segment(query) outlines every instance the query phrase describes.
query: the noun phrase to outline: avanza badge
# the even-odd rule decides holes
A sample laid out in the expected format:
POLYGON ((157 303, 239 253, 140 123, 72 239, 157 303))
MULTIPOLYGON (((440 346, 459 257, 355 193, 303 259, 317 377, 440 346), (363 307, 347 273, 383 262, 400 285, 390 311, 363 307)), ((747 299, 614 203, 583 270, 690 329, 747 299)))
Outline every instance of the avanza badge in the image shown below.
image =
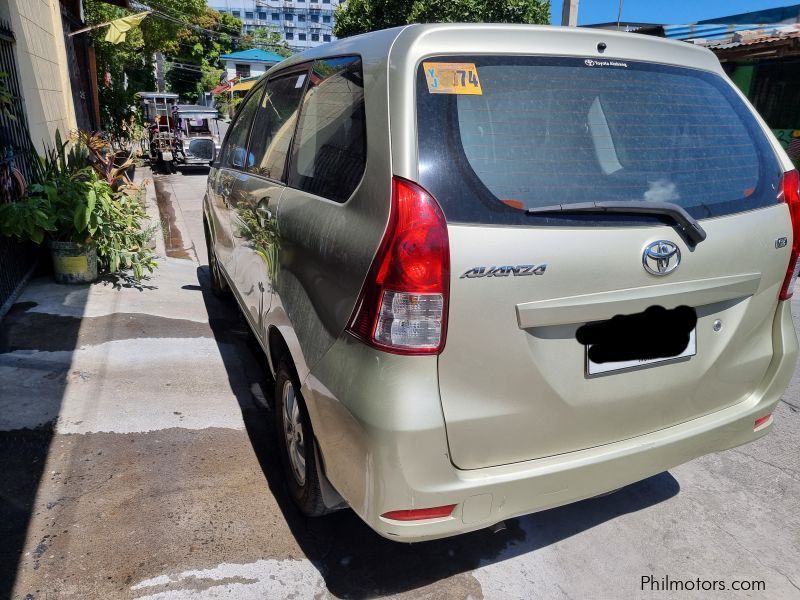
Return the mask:
POLYGON ((544 275, 548 264, 533 265, 535 264, 526 264, 528 265, 504 266, 490 266, 492 267, 480 266, 472 267, 463 273, 459 278, 503 277, 511 275, 518 276, 544 275))
POLYGON ((482 95, 482 90, 477 71, 474 63, 451 63, 423 62, 423 67, 425 74, 429 93, 473 95, 482 95))

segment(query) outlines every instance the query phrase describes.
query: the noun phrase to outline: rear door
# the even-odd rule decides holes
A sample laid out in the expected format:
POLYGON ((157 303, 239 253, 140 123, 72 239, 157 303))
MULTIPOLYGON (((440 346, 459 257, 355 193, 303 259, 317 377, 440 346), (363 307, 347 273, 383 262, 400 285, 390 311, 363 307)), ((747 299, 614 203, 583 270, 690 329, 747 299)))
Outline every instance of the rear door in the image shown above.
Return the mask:
MULTIPOLYGON (((684 422, 745 400, 757 388, 772 357, 772 324, 791 246, 791 224, 786 206, 777 199, 782 174, 778 159, 758 123, 727 81, 710 72, 658 64, 559 58, 491 56, 426 58, 417 71, 417 100, 420 182, 439 200, 449 224, 452 269, 447 342, 439 360, 440 390, 452 460, 459 468, 470 469, 549 456, 626 439, 684 422), (590 364, 578 329, 620 315, 640 315, 653 306, 669 310, 686 305, 697 318, 682 349, 657 362, 631 361, 590 364), (615 214, 526 213, 526 209, 636 200, 678 204, 703 225, 708 238, 696 245, 687 242, 667 217, 615 214)), ((612 337, 632 344, 631 324, 652 348, 671 343, 673 322, 656 318, 609 324, 612 337)))
POLYGON ((255 113, 248 149, 251 160, 238 175, 233 209, 232 226, 234 246, 234 282, 258 332, 264 336, 264 319, 272 303, 277 268, 279 234, 276 217, 279 203, 284 189, 289 150, 296 125, 300 102, 308 80, 308 65, 301 65, 288 72, 280 72, 269 79, 255 113))

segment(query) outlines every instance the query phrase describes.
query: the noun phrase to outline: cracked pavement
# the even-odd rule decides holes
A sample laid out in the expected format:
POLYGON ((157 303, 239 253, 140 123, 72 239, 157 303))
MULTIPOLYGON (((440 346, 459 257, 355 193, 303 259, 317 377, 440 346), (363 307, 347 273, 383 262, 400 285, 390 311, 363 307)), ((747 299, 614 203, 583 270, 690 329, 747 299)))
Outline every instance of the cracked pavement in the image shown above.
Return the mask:
MULTIPOLYGON (((219 302, 209 294, 200 211, 206 176, 199 174, 155 176, 171 231, 162 265, 143 290, 105 285, 58 287, 45 278, 32 281, 0 326, 0 591, 0 598, 123 598, 127 599, 392 597, 409 598, 685 598, 698 594, 640 591, 640 577, 721 580, 764 580, 767 591, 703 593, 704 598, 800 598, 800 376, 797 372, 775 414, 774 432, 753 444, 707 456, 602 497, 508 521, 500 533, 481 531, 450 539, 404 546, 376 536, 348 509, 317 520, 305 520, 293 510, 286 495, 264 398, 273 393, 263 358, 232 305, 219 302)), ((793 300, 795 315, 800 311, 800 295, 793 300)))

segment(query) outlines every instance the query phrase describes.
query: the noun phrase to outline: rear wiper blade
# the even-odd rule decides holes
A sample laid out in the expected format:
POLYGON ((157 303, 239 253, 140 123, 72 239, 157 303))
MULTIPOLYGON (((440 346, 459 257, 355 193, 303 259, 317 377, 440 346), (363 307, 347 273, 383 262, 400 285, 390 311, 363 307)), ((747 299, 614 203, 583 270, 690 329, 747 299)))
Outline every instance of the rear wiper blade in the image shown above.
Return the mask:
POLYGON ((707 238, 707 234, 700 224, 680 206, 669 202, 645 201, 627 201, 613 202, 605 201, 555 205, 525 209, 527 214, 564 213, 602 213, 638 215, 636 214, 663 216, 670 218, 674 221, 684 238, 691 246, 695 246, 707 238))

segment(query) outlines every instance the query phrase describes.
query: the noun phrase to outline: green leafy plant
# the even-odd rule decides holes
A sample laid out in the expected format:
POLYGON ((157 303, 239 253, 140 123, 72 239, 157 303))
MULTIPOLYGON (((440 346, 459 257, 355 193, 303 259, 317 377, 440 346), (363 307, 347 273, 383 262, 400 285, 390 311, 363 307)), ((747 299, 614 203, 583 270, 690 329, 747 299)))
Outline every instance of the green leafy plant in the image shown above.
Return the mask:
POLYGON ((0 204, 0 235, 31 240, 38 244, 42 243, 47 233, 56 229, 54 224, 55 218, 51 213, 49 199, 35 196, 31 196, 24 201, 5 204, 0 204))
MULTIPOLYGON (((135 280, 141 280, 146 272, 152 272, 157 265, 148 244, 161 225, 155 225, 143 229, 143 222, 148 218, 141 202, 142 189, 128 189, 121 192, 98 195, 98 204, 90 220, 94 229, 92 233, 100 262, 109 273, 116 273, 122 270, 132 269, 135 280)), ((104 182, 100 182, 102 186, 108 186, 104 182)))
POLYGON ((0 205, 0 234, 30 240, 40 245, 45 239, 96 247, 100 268, 109 273, 130 269, 137 281, 157 266, 148 244, 158 226, 148 228, 144 226, 147 217, 141 202, 142 191, 120 176, 112 158, 102 154, 100 143, 95 136, 83 133, 75 135, 71 141, 63 141, 58 132, 54 147, 50 148, 42 160, 42 180, 28 187, 27 196, 19 202, 0 205))
POLYGON ((13 112, 13 103, 14 97, 5 80, 9 77, 7 72, 0 72, 0 114, 11 120, 16 121, 16 117, 13 112))

